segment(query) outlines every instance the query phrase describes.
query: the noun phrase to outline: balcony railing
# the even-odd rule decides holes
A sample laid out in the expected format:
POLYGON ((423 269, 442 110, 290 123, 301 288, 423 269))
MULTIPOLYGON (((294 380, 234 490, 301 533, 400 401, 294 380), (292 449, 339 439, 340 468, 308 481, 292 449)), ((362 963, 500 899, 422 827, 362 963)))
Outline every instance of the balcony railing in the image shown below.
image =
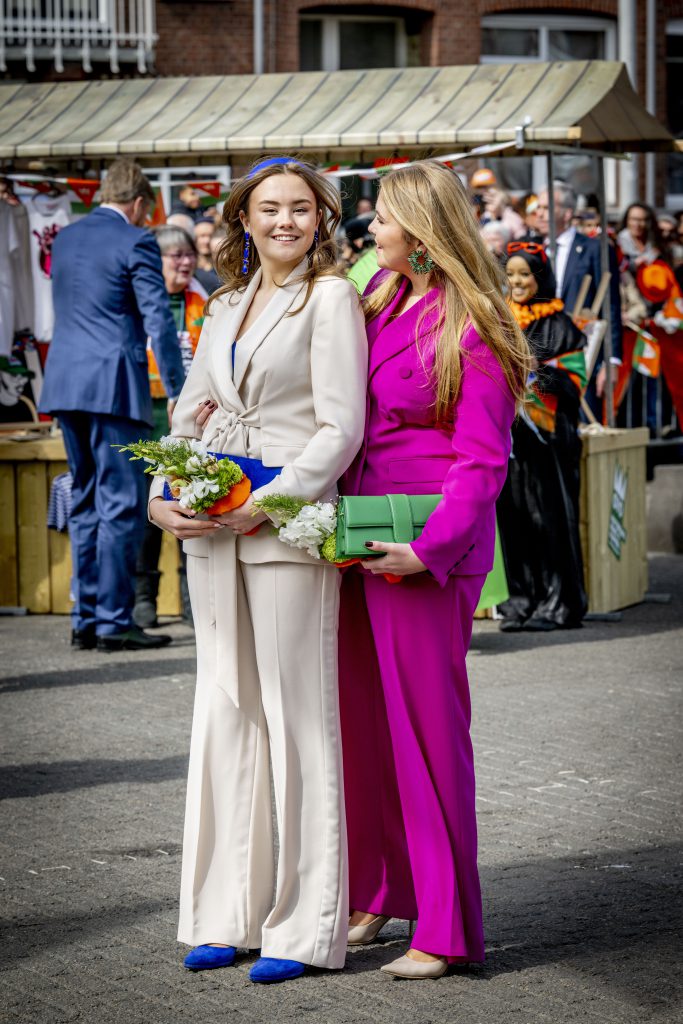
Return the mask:
POLYGON ((53 59, 56 72, 63 71, 65 60, 80 60, 85 71, 92 72, 92 62, 108 62, 113 73, 119 73, 119 62, 136 62, 139 73, 145 73, 153 56, 153 48, 156 40, 154 0, 0 0, 0 70, 5 71, 8 61, 24 61, 28 71, 34 71, 36 60, 53 59))

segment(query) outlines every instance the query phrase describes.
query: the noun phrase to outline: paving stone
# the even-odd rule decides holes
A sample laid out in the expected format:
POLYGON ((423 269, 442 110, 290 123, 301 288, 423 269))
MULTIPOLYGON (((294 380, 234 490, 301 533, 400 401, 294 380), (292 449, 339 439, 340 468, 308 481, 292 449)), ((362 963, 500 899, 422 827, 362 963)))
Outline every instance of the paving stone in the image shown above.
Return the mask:
POLYGON ((683 681, 683 556, 663 555, 650 559, 650 589, 672 594, 671 604, 644 604, 625 611, 621 623, 590 622, 581 630, 543 635, 501 634, 493 622, 476 622, 470 659, 487 957, 485 965, 454 968, 440 981, 413 985, 383 976, 377 969, 406 948, 406 924, 393 921, 373 946, 350 950, 344 972, 311 971, 302 979, 280 986, 252 986, 247 976, 255 954, 241 955, 235 968, 195 974, 182 970, 183 949, 175 941, 185 781, 194 684, 194 644, 192 632, 176 621, 167 624, 175 643, 161 652, 72 652, 67 619, 58 617, 0 618, 0 796, 0 896, 5 924, 0 982, 0 1022, 27 1024, 401 1024, 669 1024, 682 1019, 676 982, 681 936, 681 685, 683 681))

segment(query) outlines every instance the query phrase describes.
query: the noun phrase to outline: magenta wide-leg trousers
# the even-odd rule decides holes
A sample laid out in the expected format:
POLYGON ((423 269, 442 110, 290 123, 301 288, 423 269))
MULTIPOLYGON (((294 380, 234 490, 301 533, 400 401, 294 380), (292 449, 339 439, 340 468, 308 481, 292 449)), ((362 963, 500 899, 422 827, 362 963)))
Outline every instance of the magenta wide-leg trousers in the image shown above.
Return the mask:
POLYGON ((471 636, 473 617, 485 576, 453 576, 443 588, 425 574, 406 577, 399 585, 353 570, 345 574, 342 586, 339 644, 341 715, 348 836, 351 909, 418 921, 412 944, 417 949, 455 961, 479 962, 484 959, 481 899, 478 873, 473 754, 469 730, 471 713, 465 659, 471 636))

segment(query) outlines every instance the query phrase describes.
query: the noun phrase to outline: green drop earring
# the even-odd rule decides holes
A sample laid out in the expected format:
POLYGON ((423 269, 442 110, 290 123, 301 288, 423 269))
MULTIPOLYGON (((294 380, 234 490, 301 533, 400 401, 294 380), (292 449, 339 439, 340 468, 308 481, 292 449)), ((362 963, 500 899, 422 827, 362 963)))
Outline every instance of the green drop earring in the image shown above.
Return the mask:
POLYGON ((414 273, 421 275, 431 272, 434 268, 435 264, 432 258, 426 251, 417 248, 408 254, 408 260, 414 273))

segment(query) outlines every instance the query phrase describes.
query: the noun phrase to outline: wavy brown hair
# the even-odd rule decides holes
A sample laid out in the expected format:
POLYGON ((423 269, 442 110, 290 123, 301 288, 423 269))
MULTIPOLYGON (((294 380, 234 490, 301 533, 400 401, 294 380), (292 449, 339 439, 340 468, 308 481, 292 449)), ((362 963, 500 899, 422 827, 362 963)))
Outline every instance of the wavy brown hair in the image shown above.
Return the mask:
POLYGON ((299 280, 307 285, 304 301, 295 312, 299 312, 308 302, 316 279, 324 275, 340 276, 337 267, 337 248, 334 236, 341 219, 341 201, 333 182, 322 175, 313 167, 292 157, 290 162, 270 165, 254 172, 264 158, 254 163, 246 175, 236 181, 224 206, 222 220, 226 236, 219 248, 215 260, 216 270, 224 284, 210 297, 206 307, 207 313, 215 299, 223 295, 243 290, 260 267, 260 261, 255 246, 251 245, 247 274, 242 273, 244 242, 244 230, 240 218, 240 212, 248 213, 249 200, 255 188, 269 177, 278 174, 293 174, 302 179, 315 195, 318 211, 322 214, 318 227, 318 245, 312 245, 308 252, 308 267, 299 280))
MULTIPOLYGON (((503 369, 507 382, 518 402, 524 398, 526 380, 531 366, 531 355, 527 341, 515 320, 504 297, 505 281, 502 269, 483 243, 468 194, 457 175, 436 161, 426 160, 388 173, 382 180, 381 197, 391 215, 401 227, 408 243, 423 245, 435 263, 430 282, 439 289, 434 372, 437 392, 436 413, 439 422, 448 417, 459 394, 462 374, 460 343, 468 322, 472 323, 503 369)), ((390 303, 398 291, 403 275, 393 271, 363 302, 367 320, 373 319, 390 303)))

